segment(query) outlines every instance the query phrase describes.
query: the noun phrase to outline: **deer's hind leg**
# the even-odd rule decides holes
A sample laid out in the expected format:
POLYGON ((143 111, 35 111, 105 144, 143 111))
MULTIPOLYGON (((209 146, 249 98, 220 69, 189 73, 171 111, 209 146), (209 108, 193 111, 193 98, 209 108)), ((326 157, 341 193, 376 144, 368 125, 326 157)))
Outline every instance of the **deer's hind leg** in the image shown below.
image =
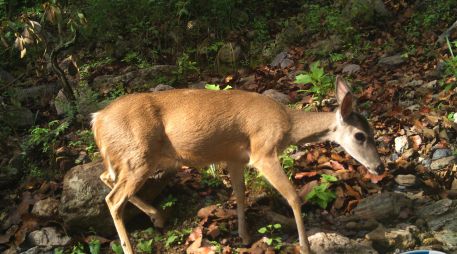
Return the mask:
POLYGON ((134 198, 134 197, 137 192, 143 185, 148 178, 149 172, 156 167, 156 163, 144 161, 140 161, 130 166, 129 163, 125 163, 119 167, 123 167, 117 170, 119 173, 111 191, 105 199, 114 222, 115 227, 118 233, 124 253, 129 254, 133 254, 133 249, 130 243, 123 219, 123 213, 126 203, 133 200, 137 205, 152 214, 158 212, 155 208, 147 206, 144 202, 136 202, 140 199, 134 198))
MULTIPOLYGON (((135 196, 130 197, 129 202, 131 203, 143 212, 148 216, 149 216, 155 227, 164 228, 165 220, 162 213, 157 209, 141 199, 137 195, 133 195, 135 196)), ((161 191, 165 188, 167 183, 174 174, 175 176, 176 170, 169 170, 161 176, 156 178, 150 179, 153 183, 154 189, 148 191, 153 191, 155 196, 161 193, 161 191)), ((104 171, 100 177, 101 181, 111 189, 115 186, 110 180, 108 171, 104 171)))

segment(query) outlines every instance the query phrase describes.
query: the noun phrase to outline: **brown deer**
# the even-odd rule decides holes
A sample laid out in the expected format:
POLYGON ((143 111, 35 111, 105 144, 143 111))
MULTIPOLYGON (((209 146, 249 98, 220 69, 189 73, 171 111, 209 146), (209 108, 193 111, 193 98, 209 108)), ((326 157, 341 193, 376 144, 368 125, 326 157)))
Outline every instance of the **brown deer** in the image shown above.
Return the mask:
POLYGON ((180 89, 153 93, 142 93, 123 96, 93 115, 92 125, 94 136, 104 162, 106 170, 99 178, 113 190, 105 198, 119 236, 124 253, 129 254, 133 252, 122 218, 124 208, 128 200, 153 219, 158 227, 164 224, 157 209, 139 199, 135 195, 149 177, 160 172, 172 172, 182 165, 198 167, 219 162, 225 162, 230 176, 237 204, 238 224, 239 234, 244 244, 248 244, 250 240, 245 221, 245 189, 243 177, 243 168, 247 163, 256 168, 287 201, 292 208, 297 226, 301 253, 310 253, 301 212, 301 200, 293 186, 282 169, 278 156, 288 145, 329 140, 338 143, 373 174, 383 173, 384 168, 376 149, 372 130, 366 119, 361 115, 353 111, 353 96, 343 78, 336 77, 336 94, 340 107, 333 113, 304 112, 290 109, 265 96, 255 93, 234 90, 222 91, 180 89))

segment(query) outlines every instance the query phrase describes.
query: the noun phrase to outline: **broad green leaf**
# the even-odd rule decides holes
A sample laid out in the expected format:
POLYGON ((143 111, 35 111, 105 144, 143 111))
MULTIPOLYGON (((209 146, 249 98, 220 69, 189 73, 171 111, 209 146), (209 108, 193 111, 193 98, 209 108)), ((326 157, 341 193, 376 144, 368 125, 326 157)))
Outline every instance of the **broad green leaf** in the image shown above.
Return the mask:
POLYGON ((299 74, 301 75, 297 75, 295 79, 294 83, 301 84, 305 84, 312 83, 312 80, 310 75, 306 74, 299 74))
POLYGON ((321 175, 322 181, 327 182, 334 182, 338 181, 337 177, 330 175, 327 174, 323 174, 321 175))
POLYGON ((205 89, 212 90, 221 90, 219 85, 213 84, 206 84, 205 87, 205 89))
POLYGON ((262 234, 265 234, 267 232, 267 228, 265 227, 263 227, 259 229, 258 232, 262 234))

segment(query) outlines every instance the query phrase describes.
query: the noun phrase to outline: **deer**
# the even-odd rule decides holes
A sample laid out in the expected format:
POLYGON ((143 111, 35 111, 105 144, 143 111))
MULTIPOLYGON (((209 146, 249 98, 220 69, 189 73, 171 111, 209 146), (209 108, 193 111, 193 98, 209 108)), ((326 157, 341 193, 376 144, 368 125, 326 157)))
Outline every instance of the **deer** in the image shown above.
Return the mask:
POLYGON ((143 201, 135 195, 149 177, 158 173, 171 173, 183 166, 201 167, 214 163, 226 163, 237 207, 238 232, 243 244, 247 245, 251 241, 245 218, 245 186, 243 176, 244 166, 249 165, 257 169, 288 203, 293 213, 298 232, 300 253, 311 253, 301 213, 301 200, 294 187, 282 169, 278 156, 288 145, 328 141, 335 142, 367 169, 369 173, 376 175, 384 173, 385 169, 376 148, 373 131, 365 117, 355 111, 353 106, 354 98, 346 81, 337 75, 335 82, 338 107, 335 112, 307 112, 291 109, 268 97, 257 93, 238 90, 217 91, 202 89, 177 89, 165 91, 124 95, 92 115, 92 131, 106 170, 99 177, 111 190, 105 199, 119 237, 123 251, 127 254, 134 254, 123 220, 123 210, 128 201, 149 216, 156 226, 163 226, 163 218, 159 210, 143 201))

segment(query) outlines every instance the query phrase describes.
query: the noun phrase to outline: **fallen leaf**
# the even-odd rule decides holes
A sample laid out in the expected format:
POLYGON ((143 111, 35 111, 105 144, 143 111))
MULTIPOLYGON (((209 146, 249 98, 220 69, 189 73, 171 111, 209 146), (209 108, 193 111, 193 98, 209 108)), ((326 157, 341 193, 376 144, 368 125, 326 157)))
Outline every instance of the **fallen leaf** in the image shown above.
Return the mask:
POLYGON ((335 161, 340 162, 344 161, 344 158, 340 155, 336 153, 332 153, 331 155, 331 159, 335 161))
POLYGON ((19 229, 15 234, 15 242, 16 246, 20 245, 24 242, 26 235, 32 231, 37 229, 39 224, 37 218, 32 216, 23 216, 22 221, 22 222, 19 229))
POLYGON ((418 150, 420 147, 422 143, 422 139, 421 136, 417 135, 415 135, 410 137, 412 141, 412 145, 414 150, 418 150))
POLYGON ((207 236, 208 234, 211 238, 215 239, 218 236, 220 235, 220 231, 219 227, 216 222, 211 223, 208 227, 207 236))
POLYGON ((299 195, 306 204, 306 200, 305 199, 307 194, 316 186, 318 186, 318 180, 314 180, 310 182, 309 182, 302 186, 302 187, 299 191, 299 195))
POLYGON ((294 178, 298 180, 303 178, 306 177, 312 177, 317 175, 317 172, 315 171, 310 171, 308 172, 299 172, 295 174, 294 178))
POLYGON ((358 200, 362 199, 361 198, 361 193, 357 191, 352 187, 349 185, 345 183, 344 185, 345 189, 345 194, 349 196, 353 197, 358 200))
POLYGON ((348 213, 352 211, 357 205, 359 202, 359 200, 350 200, 348 203, 347 208, 346 206, 345 212, 348 213))

